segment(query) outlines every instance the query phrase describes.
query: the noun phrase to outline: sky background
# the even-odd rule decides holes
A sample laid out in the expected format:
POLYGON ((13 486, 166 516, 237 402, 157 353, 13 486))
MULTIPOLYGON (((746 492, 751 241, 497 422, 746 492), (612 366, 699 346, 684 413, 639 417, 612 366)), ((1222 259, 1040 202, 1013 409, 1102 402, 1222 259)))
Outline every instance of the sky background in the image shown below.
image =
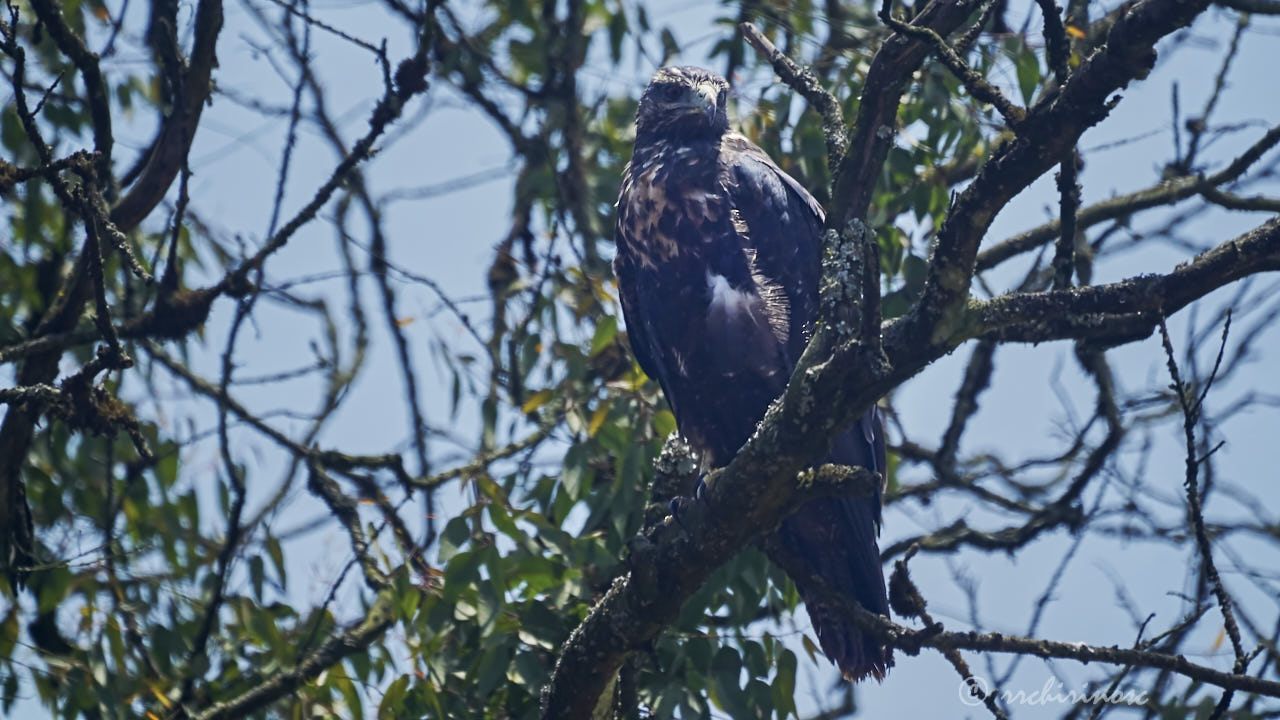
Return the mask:
MULTIPOLYGON (((391 260, 403 268, 431 278, 454 298, 486 297, 485 274, 495 245, 508 229, 513 175, 505 137, 443 83, 436 83, 425 99, 415 100, 397 129, 405 138, 364 165, 370 189, 435 188, 434 195, 392 203, 384 209, 391 260), (493 179, 467 185, 479 173, 493 179)), ((1150 77, 1124 91, 1125 101, 1079 144, 1085 150, 1144 135, 1143 139, 1088 155, 1081 177, 1084 205, 1157 181, 1173 147, 1167 112, 1173 83, 1180 88, 1185 117, 1203 105, 1237 15, 1212 9, 1150 77)), ((1190 554, 1164 546, 1089 538, 1066 569, 1036 634, 1043 637, 1109 645, 1133 641, 1133 625, 1113 593, 1113 579, 1120 578, 1137 606, 1156 615, 1153 627, 1168 627, 1187 610, 1179 597, 1190 554)), ((962 455, 991 448, 1014 459, 1051 450, 1092 413, 1093 389, 1076 364, 1069 343, 1000 348, 994 378, 964 439, 962 455)), ((285 126, 215 95, 192 150, 194 209, 254 248, 266 234, 285 126)), ((968 602, 955 577, 971 579, 985 628, 1020 634, 1072 537, 1062 530, 1047 533, 1016 556, 967 552, 955 557, 918 557, 912 572, 935 616, 953 630, 971 627, 968 602)), ((412 346, 427 423, 455 435, 433 439, 432 460, 437 470, 464 456, 479 436, 478 418, 470 409, 450 418, 448 380, 429 349, 438 337, 464 348, 470 340, 462 325, 438 310, 438 296, 420 284, 400 282, 400 308, 412 346)), ((349 451, 376 453, 409 447, 400 376, 383 327, 371 321, 374 338, 367 367, 320 441, 349 451)), ((1219 494, 1207 510, 1216 519, 1280 513, 1276 468, 1280 466, 1280 410, 1273 406, 1239 414, 1217 429, 1227 444, 1216 456, 1218 474, 1262 499, 1261 505, 1233 503, 1219 494)), ((1280 22, 1256 17, 1220 101, 1218 116, 1255 124, 1214 144, 1208 158, 1222 158, 1254 141, 1280 113, 1275 70, 1280 60, 1280 22)), ((857 701, 867 717, 986 717, 986 710, 960 705, 957 676, 939 654, 899 658, 885 683, 858 686, 857 701)), ((349 143, 363 133, 382 79, 372 55, 318 31, 312 35, 316 66, 349 143)), ((285 104, 291 79, 274 70, 269 43, 239 2, 228 2, 216 76, 219 86, 285 104)), ((319 330, 313 321, 277 304, 263 303, 235 356, 250 376, 306 365, 319 330)), ((910 437, 936 443, 948 423, 952 397, 972 347, 964 346, 897 390, 892 401, 910 437)), ((312 222, 267 264, 269 279, 307 281, 297 289, 343 302, 343 279, 321 279, 339 267, 331 226, 312 222)), ((331 523, 320 530, 295 535, 286 549, 295 601, 318 603, 350 556, 345 533, 331 523)), ((668 25, 685 46, 680 61, 697 65, 732 26, 714 22, 725 10, 717 2, 656 0, 645 4, 654 27, 668 25)), ((411 53, 413 38, 373 3, 317 1, 311 11, 329 23, 375 44, 384 37, 393 61, 411 53)), ((964 517, 971 525, 1000 528, 1008 521, 942 499, 930 507, 901 503, 886 512, 881 546, 964 517)), ((303 124, 287 191, 284 217, 307 201, 332 170, 337 158, 314 127, 303 124)), ((1258 341, 1251 365, 1209 396, 1210 413, 1250 391, 1276 393, 1280 335, 1274 328, 1258 341)), ((1125 389, 1161 391, 1168 382, 1157 338, 1109 352, 1118 383, 1125 389)), ((1022 194, 994 220, 987 245, 1057 216, 1051 174, 1022 194)), ((601 59, 584 70, 585 93, 638 94, 654 69, 652 60, 634 55, 615 69, 601 59)), ((1095 283, 1170 269, 1188 253, 1148 241, 1097 268, 1095 283)), ((1178 425, 1164 425, 1146 474, 1169 491, 1169 517, 1179 517, 1183 454, 1178 425)), ((173 381, 162 405, 149 407, 179 436, 208 431, 216 416, 211 403, 190 399, 183 385, 173 381)), ((313 384, 304 380, 255 387, 241 399, 255 410, 312 410, 319 399, 313 384)), ((1028 660, 1005 688, 1031 692, 1053 677, 1075 690, 1103 668, 1028 660)), ((1206 244, 1224 239, 1262 223, 1262 215, 1217 211, 1178 228, 1179 235, 1206 244)), ((203 441, 183 452, 184 482, 202 489, 210 503, 220 467, 216 444, 203 441)), ((193 352, 192 367, 215 378, 233 307, 224 299, 216 304, 205 331, 206 353, 193 352)), ((802 717, 827 704, 834 673, 826 663, 810 664, 799 642, 802 717)), ((250 477, 279 478, 284 460, 265 439, 237 430, 236 455, 251 465, 250 477)), ((277 532, 305 526, 328 512, 301 487, 274 522, 277 532)), ((1274 618, 1278 601, 1233 574, 1233 563, 1220 556, 1220 567, 1240 602, 1274 618)), ((1236 318, 1240 328, 1276 304, 1277 277, 1263 276, 1236 318)), ((141 115, 117 131, 119 159, 151 140, 153 124, 141 115)), ((1214 647, 1215 631, 1198 633, 1190 660, 1229 669, 1230 647, 1214 647)), ((1232 286, 1203 301, 1197 327, 1210 324, 1238 288, 1232 286)), ((1014 718, 1057 717, 1065 706, 1014 707, 1014 718)), ((1024 261, 991 276, 995 288, 1020 280, 1024 261)), ((1191 313, 1183 311, 1169 326, 1182 347, 1191 313)), ((275 482, 251 488, 249 512, 275 489, 275 482)), ((808 617, 799 613, 774 631, 808 630, 808 617)), ((338 611, 354 612, 357 587, 349 582, 338 611)), ((301 432, 306 423, 281 417, 271 422, 287 432, 301 432)), ((749 98, 771 77, 742 78, 749 98)), ((906 468, 904 483, 928 480, 922 468, 906 468)), ((1027 10, 1015 1, 1009 24, 1019 28, 1027 10)), ((123 53, 111 61, 121 69, 143 59, 123 53)), ((1247 558, 1255 549, 1243 540, 1227 543, 1247 558)), ((988 663, 970 656, 976 674, 989 676, 988 663)), ((1134 462, 1132 446, 1119 462, 1134 462)))

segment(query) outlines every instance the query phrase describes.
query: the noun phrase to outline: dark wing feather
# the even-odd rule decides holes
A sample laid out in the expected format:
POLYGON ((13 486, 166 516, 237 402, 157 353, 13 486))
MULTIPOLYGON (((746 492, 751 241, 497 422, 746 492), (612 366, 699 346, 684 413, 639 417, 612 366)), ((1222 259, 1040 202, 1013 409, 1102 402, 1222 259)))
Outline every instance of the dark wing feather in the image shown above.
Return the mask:
POLYGON ((657 342, 650 324, 649 314, 643 311, 648 305, 644 298, 640 298, 635 295, 643 290, 637 276, 638 270, 625 252, 619 252, 614 261, 614 270, 618 280, 619 294, 626 323, 626 333, 634 355, 645 374, 659 383, 674 412, 676 403, 673 384, 667 367, 674 367, 671 347, 657 342))
MULTIPOLYGON (((820 267, 820 234, 824 216, 818 202, 798 183, 778 167, 763 151, 743 138, 731 136, 725 139, 731 201, 747 227, 744 239, 754 255, 754 271, 785 291, 788 299, 790 332, 786 343, 789 375, 810 337, 817 312, 817 296, 820 267)), ((887 616, 888 608, 876 537, 881 519, 881 499, 879 491, 873 497, 837 498, 811 501, 784 521, 778 536, 819 575, 857 600, 864 608, 887 616)), ((880 679, 892 663, 892 654, 872 638, 861 633, 800 580, 799 588, 824 651, 850 680, 870 675, 880 679)), ((828 461, 861 466, 884 473, 885 449, 882 424, 874 407, 851 429, 835 439, 828 461)))
POLYGON ((755 271, 785 292, 788 310, 787 361, 789 374, 812 333, 812 322, 815 317, 819 266, 819 237, 824 218, 821 206, 804 187, 777 166, 765 152, 741 135, 730 135, 725 138, 723 155, 729 175, 726 184, 733 205, 745 224, 747 231, 742 240, 754 255, 755 271))
POLYGON ((617 277, 621 303, 624 315, 628 320, 626 331, 629 343, 640 367, 651 378, 658 379, 661 385, 662 367, 656 359, 653 340, 644 322, 632 322, 633 318, 638 319, 642 317, 636 301, 632 296, 632 289, 636 287, 633 265, 620 254, 614 264, 614 270, 617 277))

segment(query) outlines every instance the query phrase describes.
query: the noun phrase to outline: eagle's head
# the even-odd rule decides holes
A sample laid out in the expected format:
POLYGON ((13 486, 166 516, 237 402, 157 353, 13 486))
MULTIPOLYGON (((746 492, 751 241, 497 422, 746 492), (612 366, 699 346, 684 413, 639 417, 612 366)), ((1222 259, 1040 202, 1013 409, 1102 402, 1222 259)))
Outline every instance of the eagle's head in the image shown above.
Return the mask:
POLYGON ((674 66, 659 68, 640 98, 636 124, 637 136, 651 136, 657 134, 678 139, 692 139, 717 137, 728 129, 726 102, 729 86, 725 79, 705 69, 689 66, 674 66))

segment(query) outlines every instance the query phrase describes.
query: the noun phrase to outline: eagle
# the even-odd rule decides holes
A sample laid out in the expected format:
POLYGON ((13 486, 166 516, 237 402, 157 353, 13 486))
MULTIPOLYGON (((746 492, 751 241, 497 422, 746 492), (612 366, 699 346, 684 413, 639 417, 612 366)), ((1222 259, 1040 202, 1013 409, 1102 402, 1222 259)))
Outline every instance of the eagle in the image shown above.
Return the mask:
MULTIPOLYGON (((771 403, 782 393, 813 330, 816 316, 823 210, 813 196, 746 137, 730 130, 725 107, 730 85, 720 76, 697 67, 664 67, 657 71, 638 102, 634 155, 625 169, 617 202, 614 269, 630 345, 643 371, 659 383, 677 421, 678 429, 714 468, 727 464, 752 433, 771 403)), ((871 497, 817 499, 804 505, 780 524, 778 540, 811 571, 871 612, 889 614, 877 540, 881 516, 880 492, 871 497)), ((870 676, 881 680, 893 662, 891 650, 857 629, 834 608, 826 607, 804 578, 795 578, 823 652, 851 682, 870 676)), ((836 438, 826 461, 885 471, 884 428, 874 407, 849 431, 836 438)))

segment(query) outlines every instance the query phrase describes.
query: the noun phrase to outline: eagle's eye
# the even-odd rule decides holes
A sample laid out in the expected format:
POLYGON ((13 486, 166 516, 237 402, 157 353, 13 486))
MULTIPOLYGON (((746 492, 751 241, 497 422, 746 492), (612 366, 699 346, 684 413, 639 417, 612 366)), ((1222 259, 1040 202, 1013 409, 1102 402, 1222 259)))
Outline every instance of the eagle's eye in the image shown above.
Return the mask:
POLYGON ((679 99, 683 95, 683 90, 679 85, 669 84, 662 89, 662 96, 665 101, 673 102, 679 99))

